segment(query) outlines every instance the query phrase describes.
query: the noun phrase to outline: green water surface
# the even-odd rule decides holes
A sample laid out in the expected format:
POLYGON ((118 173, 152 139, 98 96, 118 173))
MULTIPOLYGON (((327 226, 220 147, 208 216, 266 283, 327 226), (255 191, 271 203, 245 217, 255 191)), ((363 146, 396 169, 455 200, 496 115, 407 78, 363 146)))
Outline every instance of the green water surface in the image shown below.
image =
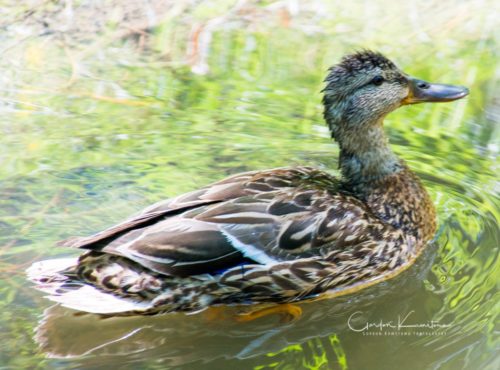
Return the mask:
POLYGON ((500 46, 499 8, 496 1, 415 1, 410 2, 365 1, 258 1, 164 2, 121 2, 101 9, 91 0, 43 2, 32 7, 10 0, 0 13, 0 114, 0 369, 407 369, 500 369, 498 326, 499 301, 499 173, 500 73, 498 62, 500 46), (429 81, 466 85, 472 93, 466 99, 451 103, 405 107, 390 115, 384 124, 394 149, 422 179, 437 207, 439 230, 434 242, 413 268, 398 277, 355 294, 304 304, 301 320, 281 323, 277 315, 246 323, 235 322, 227 314, 174 314, 161 317, 102 319, 91 316, 74 316, 72 311, 52 306, 26 279, 24 271, 32 262, 52 257, 77 256, 80 252, 54 246, 57 241, 73 235, 86 235, 108 227, 153 202, 185 192, 241 171, 298 165, 314 166, 338 175, 338 148, 331 140, 322 118, 321 89, 326 70, 346 53, 363 47, 382 51, 408 73, 429 81), (367 323, 396 323, 406 317, 411 324, 436 323, 447 327, 360 330, 367 323), (143 10, 124 16, 131 3, 143 10))

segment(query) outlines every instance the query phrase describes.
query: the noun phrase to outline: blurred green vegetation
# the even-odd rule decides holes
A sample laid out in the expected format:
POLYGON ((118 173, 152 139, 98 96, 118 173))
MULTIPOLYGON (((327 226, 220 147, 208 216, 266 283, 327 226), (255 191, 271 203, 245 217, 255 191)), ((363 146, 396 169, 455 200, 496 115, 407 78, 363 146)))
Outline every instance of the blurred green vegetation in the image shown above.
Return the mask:
MULTIPOLYGON (((3 118, 0 124, 0 308, 0 363, 10 368, 31 368, 64 365, 42 361, 30 336, 40 309, 48 304, 24 282, 23 270, 33 261, 52 255, 76 254, 72 251, 52 247, 57 239, 95 232, 152 202, 201 186, 233 172, 306 163, 337 173, 337 150, 322 121, 321 91, 326 69, 346 53, 363 47, 382 51, 408 73, 430 81, 467 85, 472 90, 469 99, 449 104, 421 105, 401 109, 389 116, 385 124, 395 150, 423 179, 437 205, 441 227, 436 260, 425 281, 426 293, 434 296, 421 304, 432 319, 453 316, 463 330, 438 339, 443 362, 478 367, 491 361, 498 338, 493 336, 493 324, 498 312, 498 260, 499 234, 498 161, 500 108, 498 54, 500 49, 499 8, 494 0, 390 2, 292 1, 194 1, 160 2, 36 1, 29 5, 10 0, 0 12, 0 69, 0 108, 3 118), (464 346, 446 345, 462 339, 464 346)), ((268 356, 273 361, 280 359, 280 368, 293 368, 296 346, 268 356)), ((320 368, 329 362, 319 356, 310 368, 320 368)), ((349 352, 342 352, 341 369, 350 364, 349 352)), ((341 335, 330 338, 334 349, 341 348, 341 335)), ((272 362, 262 359, 251 365, 272 367, 272 362)))

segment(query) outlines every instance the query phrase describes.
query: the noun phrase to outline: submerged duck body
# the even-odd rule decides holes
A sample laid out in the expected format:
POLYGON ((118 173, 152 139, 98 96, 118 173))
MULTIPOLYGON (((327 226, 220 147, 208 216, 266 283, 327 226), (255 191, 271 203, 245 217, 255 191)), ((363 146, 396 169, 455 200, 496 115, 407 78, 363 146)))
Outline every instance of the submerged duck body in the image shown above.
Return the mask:
POLYGON ((383 55, 369 51, 346 56, 337 66, 330 69, 324 94, 325 118, 340 149, 341 179, 310 167, 282 168, 238 174, 198 190, 155 204, 117 225, 90 237, 74 238, 64 242, 65 246, 89 250, 76 260, 60 259, 37 262, 28 271, 30 278, 55 301, 73 309, 104 314, 152 314, 177 311, 197 311, 212 305, 296 301, 333 289, 340 291, 360 288, 398 273, 414 261, 435 233, 435 212, 430 198, 417 177, 390 149, 382 127, 384 116, 401 105, 427 101, 450 101, 467 95, 467 89, 448 85, 431 84, 408 77, 383 55))

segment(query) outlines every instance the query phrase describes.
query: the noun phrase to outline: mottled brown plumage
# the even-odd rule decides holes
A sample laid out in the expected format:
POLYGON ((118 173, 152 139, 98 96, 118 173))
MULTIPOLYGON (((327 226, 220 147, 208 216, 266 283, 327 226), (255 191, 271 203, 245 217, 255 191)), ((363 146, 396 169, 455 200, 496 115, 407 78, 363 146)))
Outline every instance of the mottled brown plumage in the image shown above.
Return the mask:
POLYGON ((435 232, 435 214, 432 202, 417 177, 390 149, 382 127, 384 116, 403 104, 425 101, 453 100, 462 97, 455 86, 428 85, 424 92, 420 81, 409 78, 381 54, 365 51, 348 56, 330 70, 324 92, 325 118, 340 147, 341 179, 310 167, 283 168, 239 174, 203 188, 156 204, 123 222, 93 236, 69 239, 64 245, 88 250, 76 262, 60 263, 43 261, 32 266, 29 274, 50 297, 66 306, 86 311, 109 314, 149 314, 163 312, 200 310, 211 305, 293 301, 313 296, 330 289, 343 290, 362 287, 393 275, 413 262, 435 232), (433 86, 439 87, 438 92, 431 93, 433 86))

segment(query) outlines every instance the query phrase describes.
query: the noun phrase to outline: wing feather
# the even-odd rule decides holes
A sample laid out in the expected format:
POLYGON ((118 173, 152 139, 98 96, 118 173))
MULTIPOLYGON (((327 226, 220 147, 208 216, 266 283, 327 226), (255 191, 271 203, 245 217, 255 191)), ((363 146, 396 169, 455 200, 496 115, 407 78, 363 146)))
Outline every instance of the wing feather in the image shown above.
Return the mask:
POLYGON ((248 172, 230 177, 222 181, 198 190, 186 193, 171 199, 164 200, 156 203, 148 207, 124 221, 118 224, 93 235, 86 237, 74 237, 61 241, 59 244, 67 247, 93 249, 93 245, 97 243, 96 247, 106 244, 115 238, 130 230, 148 226, 167 216, 176 214, 203 205, 215 203, 245 195, 245 191, 244 186, 245 182, 252 178, 258 172, 248 172))
MULTIPOLYGON (((179 276, 212 273, 248 262, 269 265, 301 258, 321 255, 336 250, 341 251, 361 241, 355 236, 365 220, 372 224, 379 222, 363 204, 353 197, 336 191, 337 180, 320 171, 302 167, 294 169, 279 169, 262 172, 250 172, 234 176, 204 188, 152 205, 124 222, 92 236, 67 242, 69 246, 96 250, 129 258, 148 268, 163 274, 179 276), (361 224, 355 225, 361 219, 361 224)), ((307 271, 299 270, 298 274, 307 275, 307 271)), ((288 281, 281 281, 281 285, 290 285, 288 281)))

